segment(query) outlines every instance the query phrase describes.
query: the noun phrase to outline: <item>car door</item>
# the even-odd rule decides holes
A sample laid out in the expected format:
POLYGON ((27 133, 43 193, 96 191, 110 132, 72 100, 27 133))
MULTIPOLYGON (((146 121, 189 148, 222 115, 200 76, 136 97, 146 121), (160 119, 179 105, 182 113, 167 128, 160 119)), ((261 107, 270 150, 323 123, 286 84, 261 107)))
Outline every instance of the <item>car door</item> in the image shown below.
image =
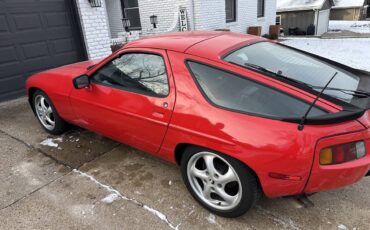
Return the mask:
POLYGON ((91 83, 88 88, 82 89, 74 89, 70 96, 71 104, 76 114, 76 118, 75 122, 79 125, 101 133, 114 139, 145 151, 153 153, 158 151, 167 130, 174 106, 175 100, 175 90, 174 83, 166 51, 154 49, 128 49, 116 55, 111 59, 88 75, 91 83))

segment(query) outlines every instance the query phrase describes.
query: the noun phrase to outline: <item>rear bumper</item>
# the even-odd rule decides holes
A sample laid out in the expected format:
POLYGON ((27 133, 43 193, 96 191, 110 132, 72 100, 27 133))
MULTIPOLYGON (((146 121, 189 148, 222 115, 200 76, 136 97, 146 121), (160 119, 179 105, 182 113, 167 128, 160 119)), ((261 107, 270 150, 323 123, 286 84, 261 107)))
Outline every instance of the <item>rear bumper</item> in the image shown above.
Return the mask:
POLYGON ((365 175, 369 175, 370 167, 370 128, 363 131, 337 136, 321 139, 318 143, 315 150, 315 156, 310 178, 304 190, 304 193, 310 193, 334 189, 346 186, 354 183, 362 179, 365 175), (364 140, 367 152, 364 158, 341 164, 324 166, 319 164, 319 153, 321 149, 327 147, 332 146, 338 144, 346 143, 360 140, 364 140))

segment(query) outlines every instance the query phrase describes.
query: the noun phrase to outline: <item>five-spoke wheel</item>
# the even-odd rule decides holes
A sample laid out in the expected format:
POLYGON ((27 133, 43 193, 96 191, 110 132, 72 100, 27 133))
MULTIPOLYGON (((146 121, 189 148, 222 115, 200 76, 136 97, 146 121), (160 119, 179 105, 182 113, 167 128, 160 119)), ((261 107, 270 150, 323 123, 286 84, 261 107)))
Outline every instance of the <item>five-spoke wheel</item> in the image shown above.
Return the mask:
POLYGON ((181 165, 183 178, 187 187, 195 199, 199 201, 205 207, 218 215, 226 217, 234 217, 239 216, 249 210, 258 199, 260 194, 259 188, 256 177, 250 169, 240 162, 229 156, 198 147, 187 148, 182 158, 181 165))
POLYGON ((52 134, 60 134, 64 132, 67 128, 67 123, 62 120, 62 119, 57 112, 52 102, 48 96, 42 91, 38 90, 36 90, 33 94, 33 98, 32 103, 33 109, 40 123, 45 130, 52 134))
POLYGON ((51 106, 47 100, 43 95, 40 94, 36 96, 34 100, 34 105, 36 114, 41 124, 48 130, 53 130, 55 126, 55 122, 54 117, 53 110, 51 106))

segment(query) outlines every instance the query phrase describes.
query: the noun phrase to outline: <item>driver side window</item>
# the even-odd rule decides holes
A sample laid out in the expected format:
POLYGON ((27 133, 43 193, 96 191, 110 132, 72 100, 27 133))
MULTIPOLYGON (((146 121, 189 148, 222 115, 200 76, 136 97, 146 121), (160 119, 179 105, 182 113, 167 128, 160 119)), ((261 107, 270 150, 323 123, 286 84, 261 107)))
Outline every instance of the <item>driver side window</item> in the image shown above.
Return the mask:
POLYGON ((160 55, 144 53, 127 53, 109 62, 92 76, 94 82, 109 86, 116 87, 125 90, 153 96, 158 96, 162 97, 168 95, 169 91, 168 79, 164 61, 160 55))

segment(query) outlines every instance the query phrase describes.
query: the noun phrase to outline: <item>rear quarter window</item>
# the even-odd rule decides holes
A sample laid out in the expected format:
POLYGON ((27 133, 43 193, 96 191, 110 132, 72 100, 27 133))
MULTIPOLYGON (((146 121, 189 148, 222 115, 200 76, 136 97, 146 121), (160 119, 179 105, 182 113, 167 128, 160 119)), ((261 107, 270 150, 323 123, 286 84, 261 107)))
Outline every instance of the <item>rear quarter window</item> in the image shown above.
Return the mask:
MULTIPOLYGON (((208 101, 215 106, 238 112, 278 119, 289 118, 299 118, 303 116, 309 107, 308 103, 288 94, 256 82, 245 77, 241 76, 207 65, 192 61, 188 61, 187 64, 190 71, 199 88, 208 101)), ((316 107, 313 107, 308 117, 319 116, 328 113, 316 107)))

